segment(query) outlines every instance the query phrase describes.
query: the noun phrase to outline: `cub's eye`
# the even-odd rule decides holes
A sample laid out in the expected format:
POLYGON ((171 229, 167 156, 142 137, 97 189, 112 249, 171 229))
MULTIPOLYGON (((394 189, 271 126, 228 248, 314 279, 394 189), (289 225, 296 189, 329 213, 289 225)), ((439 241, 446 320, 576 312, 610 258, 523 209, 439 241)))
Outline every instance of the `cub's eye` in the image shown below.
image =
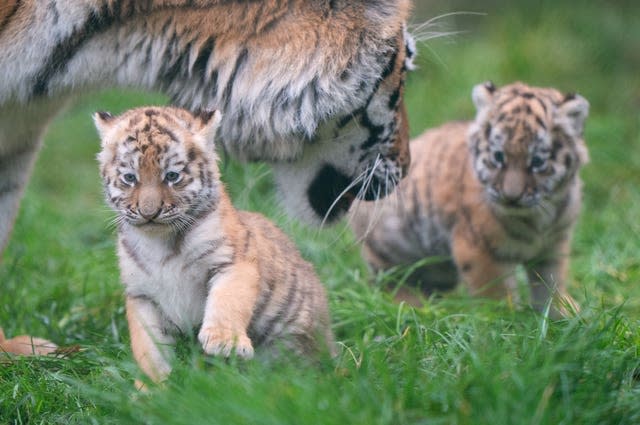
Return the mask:
POLYGON ((504 157, 504 153, 501 151, 495 151, 493 154, 494 161, 499 164, 504 164, 505 159, 504 157))
POLYGON ((170 171, 165 174, 165 181, 173 183, 179 180, 180 176, 180 175, 178 172, 170 171))
POLYGON ((132 173, 127 173, 122 176, 123 181, 128 184, 134 184, 137 180, 136 175, 132 173))
POLYGON ((532 169, 541 169, 545 164, 545 159, 539 156, 536 155, 532 157, 531 162, 530 164, 532 169))

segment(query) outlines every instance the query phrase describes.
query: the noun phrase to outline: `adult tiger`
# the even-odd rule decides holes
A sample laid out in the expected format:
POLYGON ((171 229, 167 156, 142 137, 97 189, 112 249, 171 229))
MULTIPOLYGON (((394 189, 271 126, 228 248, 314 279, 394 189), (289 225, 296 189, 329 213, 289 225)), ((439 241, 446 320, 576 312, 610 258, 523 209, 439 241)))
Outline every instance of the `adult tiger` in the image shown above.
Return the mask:
POLYGON ((224 149, 237 159, 272 161, 277 183, 287 186, 282 192, 285 207, 294 214, 312 221, 340 218, 355 197, 374 199, 390 191, 404 174, 409 162, 406 115, 402 101, 404 76, 414 52, 413 42, 405 30, 411 0, 145 0, 5 0, 0 6, 0 182, 0 251, 5 245, 17 211, 18 203, 48 121, 59 109, 60 102, 75 93, 103 87, 131 87, 158 90, 169 95, 174 104, 191 109, 217 108, 225 115, 218 136, 224 149))

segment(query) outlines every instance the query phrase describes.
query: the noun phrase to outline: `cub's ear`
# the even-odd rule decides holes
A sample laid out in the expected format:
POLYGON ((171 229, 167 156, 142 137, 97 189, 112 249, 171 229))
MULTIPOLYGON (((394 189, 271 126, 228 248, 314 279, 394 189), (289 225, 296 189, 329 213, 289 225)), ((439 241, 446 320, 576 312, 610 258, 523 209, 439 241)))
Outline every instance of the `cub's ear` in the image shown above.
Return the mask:
POLYGON ((580 137, 583 133, 585 120, 588 116, 589 110, 589 102, 583 97, 577 94, 571 94, 567 94, 562 102, 559 106, 557 112, 557 119, 559 123, 565 127, 565 128, 571 135, 580 137))
POLYGON ((485 83, 478 84, 473 88, 472 93, 472 99, 477 111, 484 109, 491 101, 496 90, 495 85, 490 81, 483 82, 485 83))
POLYGON ((207 144, 214 144, 215 136, 220 124, 222 115, 219 110, 203 110, 193 114, 197 124, 195 129, 196 133, 203 137, 207 144))
POLYGON ((100 137, 103 139, 107 131, 112 128, 115 120, 115 117, 109 112, 100 111, 93 114, 94 123, 98 132, 100 137))

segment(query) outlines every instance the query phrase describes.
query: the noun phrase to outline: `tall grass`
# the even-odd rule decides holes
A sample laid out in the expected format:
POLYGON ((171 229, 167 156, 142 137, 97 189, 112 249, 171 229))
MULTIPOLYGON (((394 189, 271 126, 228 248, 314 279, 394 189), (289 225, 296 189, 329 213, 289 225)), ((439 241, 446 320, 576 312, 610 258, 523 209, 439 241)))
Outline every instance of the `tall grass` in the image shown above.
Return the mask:
POLYGON ((321 230, 309 228, 283 215, 275 199, 270 171, 266 164, 243 165, 224 159, 223 175, 237 207, 264 212, 293 237, 305 257, 314 263, 329 292, 334 328, 342 350, 338 358, 313 367, 293 359, 274 363, 260 358, 250 362, 224 361, 202 355, 196 342, 187 340, 168 384, 143 395, 133 390, 132 380, 140 375, 130 354, 109 211, 104 207, 95 158, 99 143, 90 118, 93 110, 121 111, 135 105, 165 103, 165 98, 137 93, 108 92, 82 98, 52 124, 22 205, 11 242, 0 268, 0 322, 8 336, 28 332, 50 338, 61 345, 79 344, 84 350, 66 359, 32 358, 0 363, 0 423, 32 424, 78 423, 219 424, 633 424, 640 423, 640 147, 640 9, 634 2, 598 3, 543 0, 539 2, 416 2, 416 23, 442 13, 457 11, 482 12, 486 15, 454 15, 437 20, 433 30, 460 33, 419 42, 418 70, 409 76, 406 92, 412 134, 452 119, 472 119, 471 86, 488 79, 500 85, 516 80, 578 92, 592 102, 586 132, 592 162, 583 170, 585 206, 574 238, 569 290, 584 308, 579 317, 551 323, 528 309, 515 309, 506 303, 472 299, 461 289, 416 309, 394 303, 382 287, 397 275, 371 276, 359 256, 359 248, 344 224, 321 230))

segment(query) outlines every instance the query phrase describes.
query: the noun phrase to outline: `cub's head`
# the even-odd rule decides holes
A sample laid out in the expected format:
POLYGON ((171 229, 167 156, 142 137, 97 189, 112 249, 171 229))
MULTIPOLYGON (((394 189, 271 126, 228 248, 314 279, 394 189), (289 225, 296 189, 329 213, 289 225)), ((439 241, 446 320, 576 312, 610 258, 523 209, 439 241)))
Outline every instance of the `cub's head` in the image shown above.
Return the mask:
POLYGON ((504 207, 512 209, 534 207, 545 201, 553 200, 564 196, 565 189, 577 181, 576 176, 580 167, 588 162, 588 153, 583 137, 584 122, 588 114, 589 104, 583 97, 573 94, 565 95, 551 88, 538 88, 516 83, 499 88, 488 82, 474 87, 472 97, 478 113, 469 133, 469 146, 476 175, 485 188, 490 200, 504 207))
POLYGON ((113 116, 102 111, 94 115, 94 120, 102 141, 102 149, 98 157, 107 202, 118 214, 118 221, 151 229, 172 229, 176 231, 183 230, 216 205, 220 190, 219 175, 213 143, 213 138, 220 119, 220 112, 207 112, 196 115, 181 109, 171 108, 148 107, 130 110, 119 116, 113 116))

